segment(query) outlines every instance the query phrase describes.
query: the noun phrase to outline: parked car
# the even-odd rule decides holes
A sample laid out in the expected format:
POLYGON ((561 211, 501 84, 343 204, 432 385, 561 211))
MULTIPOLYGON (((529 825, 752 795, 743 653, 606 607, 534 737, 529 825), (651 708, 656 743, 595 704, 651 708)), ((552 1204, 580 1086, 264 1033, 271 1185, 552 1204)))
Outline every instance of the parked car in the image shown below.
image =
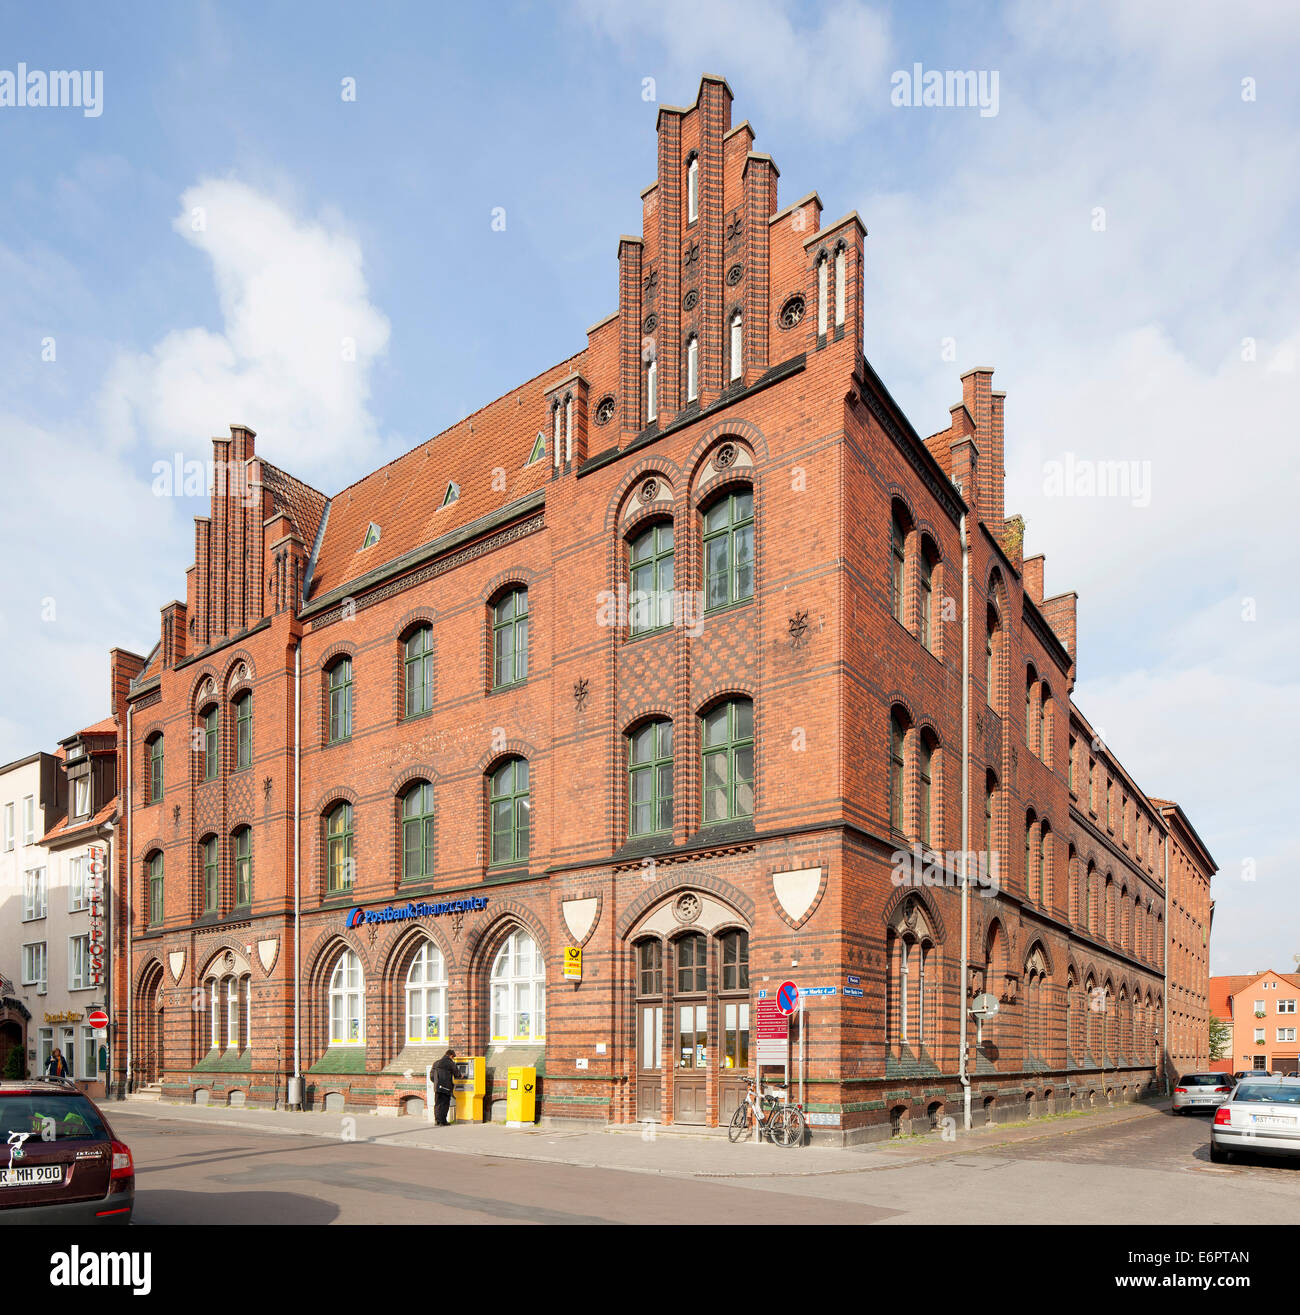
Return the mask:
POLYGON ((1172 1111, 1176 1114, 1195 1109, 1215 1109, 1229 1098, 1233 1090, 1233 1084, 1228 1074, 1220 1073, 1192 1073, 1181 1076, 1173 1090, 1172 1101, 1172 1111))
POLYGON ((129 1223, 134 1203, 134 1164, 129 1148, 116 1137, 101 1109, 69 1080, 56 1078, 0 1081, 0 1226, 12 1223, 129 1223))
POLYGON ((1229 1100, 1217 1109, 1211 1129, 1210 1159, 1217 1163, 1227 1162, 1235 1151, 1268 1155, 1300 1156, 1300 1080, 1272 1077, 1266 1080, 1245 1080, 1235 1088, 1229 1100))
POLYGON ((1232 1073, 1234 1084, 1248 1078, 1257 1079, 1267 1079, 1273 1076, 1268 1070, 1245 1070, 1232 1073))

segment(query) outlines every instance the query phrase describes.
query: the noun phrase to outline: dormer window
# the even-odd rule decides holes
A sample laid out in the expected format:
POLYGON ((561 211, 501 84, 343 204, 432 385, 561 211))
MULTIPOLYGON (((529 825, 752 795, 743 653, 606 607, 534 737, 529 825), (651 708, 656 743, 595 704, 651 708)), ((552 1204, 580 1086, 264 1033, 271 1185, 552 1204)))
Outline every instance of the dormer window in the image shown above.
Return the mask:
POLYGON ((368 526, 361 548, 363 551, 379 541, 380 535, 380 527, 372 521, 368 526))
POLYGON ((687 402, 697 401, 698 396, 699 358, 698 338, 693 335, 688 339, 687 348, 687 402))
POLYGON ((538 461, 545 455, 546 447, 545 435, 539 430, 537 433, 535 441, 526 464, 530 465, 538 461))
POLYGON ((447 487, 441 506, 445 507, 453 503, 459 499, 460 493, 458 485, 454 481, 450 481, 447 487))
POLYGON ((91 784, 89 775, 74 779, 74 816, 79 817, 89 816, 91 809, 90 784, 91 784))
POLYGON ((693 155, 688 163, 687 174, 687 189, 688 223, 694 223, 699 218, 699 157, 693 155))

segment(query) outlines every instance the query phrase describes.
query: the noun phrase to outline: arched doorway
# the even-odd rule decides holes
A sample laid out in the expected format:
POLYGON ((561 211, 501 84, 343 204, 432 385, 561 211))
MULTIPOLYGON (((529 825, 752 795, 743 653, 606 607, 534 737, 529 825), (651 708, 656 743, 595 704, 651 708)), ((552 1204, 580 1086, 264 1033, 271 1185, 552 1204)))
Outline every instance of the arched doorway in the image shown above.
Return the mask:
MULTIPOLYGON (((15 1050, 25 1051, 25 1040, 23 1023, 6 1008, 0 1006, 0 1078, 5 1075, 11 1052, 15 1050)), ((21 1077, 26 1075, 26 1057, 23 1053, 24 1068, 21 1077)))
POLYGON ((133 1061, 138 1081, 143 1084, 159 1081, 163 1075, 165 1064, 164 1042, 165 1038, 163 1003, 162 997, 163 971, 161 963, 154 962, 145 970, 137 996, 138 1035, 139 1045, 133 1061))

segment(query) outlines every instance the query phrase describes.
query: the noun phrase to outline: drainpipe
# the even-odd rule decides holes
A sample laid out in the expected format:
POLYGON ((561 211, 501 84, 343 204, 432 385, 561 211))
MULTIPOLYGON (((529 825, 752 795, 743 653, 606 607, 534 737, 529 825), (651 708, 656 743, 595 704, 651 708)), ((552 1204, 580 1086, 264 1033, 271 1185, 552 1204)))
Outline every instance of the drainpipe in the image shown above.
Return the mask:
POLYGON ((293 1081, 300 1108, 303 1098, 300 1056, 300 976, 301 930, 300 912, 301 900, 300 875, 300 764, 301 647, 299 642, 295 646, 294 683, 294 775, 293 834, 294 910, 294 1044, 293 1081))
POLYGON ((126 1056, 123 1097, 131 1091, 133 1071, 133 894, 134 884, 132 838, 132 777, 133 757, 132 734, 133 705, 128 704, 126 718, 126 758, 124 818, 125 822, 124 856, 126 868, 125 913, 126 931, 127 967, 125 982, 127 1009, 126 1034, 126 1056))
POLYGON ((1162 1068, 1166 1095, 1171 1095, 1171 1085, 1169 1073, 1168 1056, 1169 969, 1169 941, 1170 929, 1169 888, 1169 849, 1172 832, 1168 833, 1164 845, 1164 895, 1165 899, 1163 973, 1164 988, 1163 1000, 1162 1068))
POLYGON ((964 511, 960 518, 960 539, 962 555, 962 710, 961 719, 962 751, 961 786, 961 936, 959 996, 959 1079, 963 1089, 963 1110, 964 1127, 968 1132, 972 1128, 971 1092, 967 1053, 968 1009, 967 1004, 968 960, 970 828, 969 809, 970 743, 969 727, 970 707, 970 553, 967 530, 967 515, 964 511))

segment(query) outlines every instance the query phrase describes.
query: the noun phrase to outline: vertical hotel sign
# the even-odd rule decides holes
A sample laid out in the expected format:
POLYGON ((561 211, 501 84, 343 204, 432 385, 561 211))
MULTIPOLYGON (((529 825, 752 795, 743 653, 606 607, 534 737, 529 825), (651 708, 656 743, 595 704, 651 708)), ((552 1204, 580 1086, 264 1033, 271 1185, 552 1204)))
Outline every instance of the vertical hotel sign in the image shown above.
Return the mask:
POLYGON ((88 851, 88 871, 86 881, 87 905, 90 915, 88 939, 89 969, 88 984, 101 987, 104 983, 104 969, 106 954, 104 916, 104 883, 106 868, 106 849, 102 846, 91 846, 88 851))

